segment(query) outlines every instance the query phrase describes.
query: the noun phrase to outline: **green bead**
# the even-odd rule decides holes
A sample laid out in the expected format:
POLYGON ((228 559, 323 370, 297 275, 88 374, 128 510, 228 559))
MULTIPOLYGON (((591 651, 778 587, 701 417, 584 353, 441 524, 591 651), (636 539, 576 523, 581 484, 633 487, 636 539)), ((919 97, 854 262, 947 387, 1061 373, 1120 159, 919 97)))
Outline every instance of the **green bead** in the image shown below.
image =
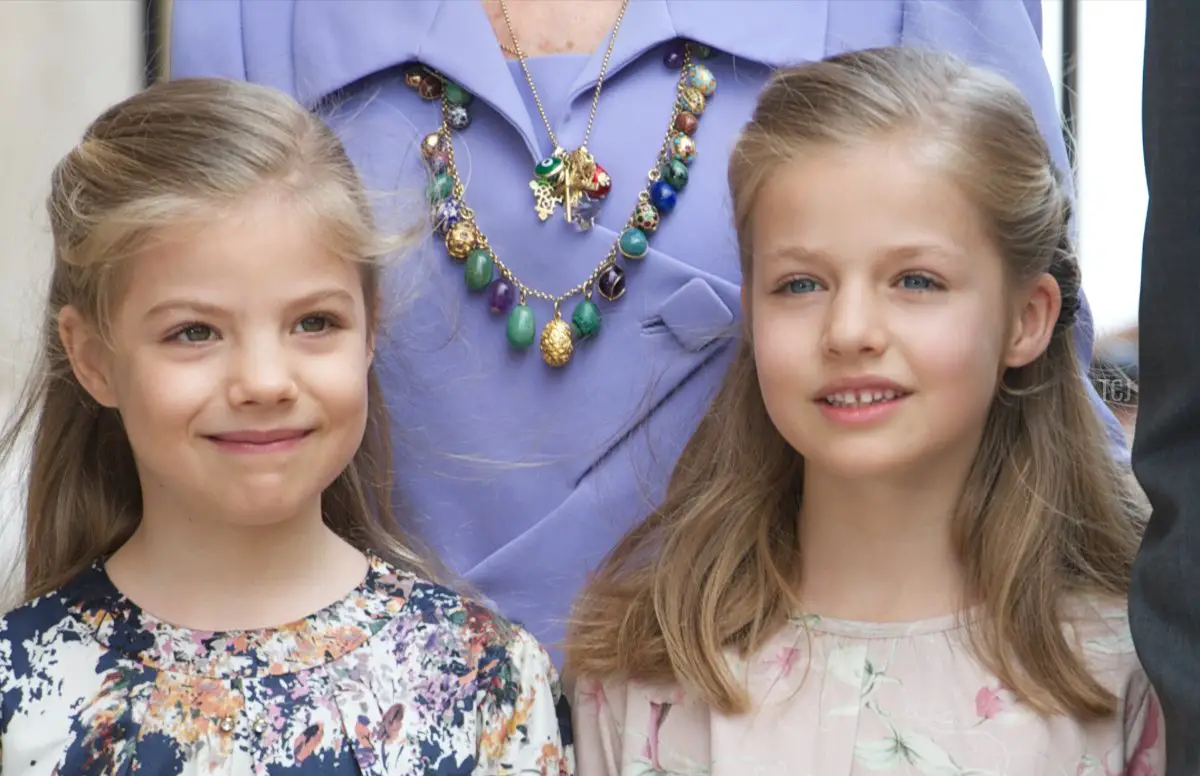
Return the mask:
POLYGON ((526 304, 517 304, 510 312, 507 320, 506 335, 511 346, 520 349, 527 348, 534 342, 536 325, 532 310, 526 304))
POLYGON ((542 160, 535 165, 535 176, 540 180, 554 182, 564 173, 564 164, 561 159, 551 156, 542 160))
POLYGON ((594 337, 601 329, 601 316, 598 306, 587 298, 578 303, 572 314, 572 322, 578 338, 583 339, 594 337))
POLYGON ((618 243, 618 249, 623 256, 633 260, 644 258, 648 250, 648 239, 643 230, 636 228, 628 228, 621 233, 618 243))
POLYGON ((709 59, 712 55, 712 49, 708 46, 703 44, 693 43, 691 45, 692 55, 699 59, 709 59))
POLYGON ((684 189, 688 183, 689 173, 688 167, 681 160, 672 158, 663 168, 662 173, 663 180, 672 186, 676 191, 680 191, 684 189))
POLYGON ((429 184, 428 195, 431 202, 436 203, 440 202, 448 198, 453 190, 453 178, 447 173, 440 173, 432 178, 429 184))
POLYGON ((445 82, 444 87, 444 95, 447 100, 453 104, 463 106, 469 105, 473 99, 473 95, 458 85, 450 82, 445 82))
POLYGON ((490 284, 493 278, 494 262, 487 250, 475 249, 468 254, 465 264, 465 279, 468 289, 473 292, 482 291, 490 284))

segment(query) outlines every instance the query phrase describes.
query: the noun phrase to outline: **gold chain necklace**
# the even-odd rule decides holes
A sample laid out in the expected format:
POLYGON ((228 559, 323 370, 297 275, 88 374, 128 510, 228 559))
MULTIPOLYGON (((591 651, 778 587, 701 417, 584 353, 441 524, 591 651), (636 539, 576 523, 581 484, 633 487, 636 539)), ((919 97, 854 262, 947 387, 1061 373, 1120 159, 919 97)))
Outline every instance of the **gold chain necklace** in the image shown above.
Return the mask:
POLYGON ((539 345, 544 362, 553 367, 562 367, 572 358, 576 343, 599 334, 602 314, 592 298, 594 292, 613 303, 625 294, 625 273, 619 260, 641 260, 649 252, 649 236, 674 209, 679 192, 688 184, 689 168, 697 153, 693 137, 708 99, 714 95, 717 81, 707 67, 692 60, 693 55, 705 57, 711 53, 707 47, 689 43, 666 57, 667 66, 680 68, 669 124, 652 169, 647 174, 647 186, 639 192, 637 203, 613 245, 584 281, 556 295, 529 287, 497 256, 493 246, 479 228, 473 211, 465 202, 465 191, 455 162, 453 132, 466 130, 470 123, 469 107, 474 97, 439 73, 423 68, 410 69, 404 80, 426 100, 440 100, 442 118, 439 128, 422 139, 421 151, 430 175, 429 189, 433 226, 444 242, 449 257, 464 263, 464 278, 469 292, 486 293, 492 313, 506 316, 506 337, 512 349, 527 350, 536 338, 536 318, 529 304, 534 298, 553 305, 552 317, 542 329, 539 345), (562 317, 562 304, 576 295, 582 297, 573 309, 570 325, 562 317))
POLYGON ((630 1, 624 0, 621 6, 609 40, 593 95, 588 122, 580 146, 572 151, 565 151, 559 142, 541 102, 525 56, 515 33, 506 0, 500 0, 501 11, 512 42, 511 51, 518 59, 538 111, 554 149, 551 155, 535 164, 534 177, 529 184, 535 198, 535 212, 544 223, 560 205, 564 207, 564 218, 582 229, 588 229, 600 209, 600 203, 609 193, 612 183, 608 173, 596 161, 587 148, 597 111, 599 100, 619 30, 630 1))

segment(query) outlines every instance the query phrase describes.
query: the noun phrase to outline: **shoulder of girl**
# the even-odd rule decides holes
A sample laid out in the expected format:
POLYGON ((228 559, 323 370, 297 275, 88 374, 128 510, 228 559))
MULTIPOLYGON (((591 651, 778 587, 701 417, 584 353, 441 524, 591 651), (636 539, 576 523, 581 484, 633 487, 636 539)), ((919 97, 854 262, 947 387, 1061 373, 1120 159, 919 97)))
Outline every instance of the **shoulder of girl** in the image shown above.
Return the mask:
POLYGON ((549 657, 535 637, 519 624, 513 622, 482 602, 435 583, 418 580, 413 584, 409 597, 409 604, 424 622, 440 626, 463 648, 473 652, 488 655, 510 665, 543 662, 552 667, 549 657))
POLYGON ((1125 677, 1132 673, 1141 671, 1130 628, 1127 601, 1122 598, 1089 595, 1074 597, 1064 608, 1066 632, 1098 674, 1115 674, 1125 677))
POLYGON ((56 631, 63 631, 63 637, 67 639, 66 630, 71 630, 76 621, 68 602, 62 591, 53 591, 30 601, 21 604, 0 615, 0 685, 10 673, 21 671, 21 666, 17 662, 27 662, 33 656, 29 653, 35 648, 51 649, 58 639, 49 634, 56 631))

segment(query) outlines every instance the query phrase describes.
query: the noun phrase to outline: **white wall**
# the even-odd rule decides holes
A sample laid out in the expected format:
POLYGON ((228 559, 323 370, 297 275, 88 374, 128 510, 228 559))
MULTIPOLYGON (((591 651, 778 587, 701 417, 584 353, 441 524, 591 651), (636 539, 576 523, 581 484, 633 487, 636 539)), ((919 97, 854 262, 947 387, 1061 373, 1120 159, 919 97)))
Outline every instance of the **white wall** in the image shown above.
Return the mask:
POLYGON ((1141 125, 1141 96, 1146 0, 1079 0, 1078 137, 1080 249, 1084 289, 1092 305, 1099 334, 1113 332, 1136 323, 1140 280, 1141 248, 1147 199, 1142 152, 1141 125))

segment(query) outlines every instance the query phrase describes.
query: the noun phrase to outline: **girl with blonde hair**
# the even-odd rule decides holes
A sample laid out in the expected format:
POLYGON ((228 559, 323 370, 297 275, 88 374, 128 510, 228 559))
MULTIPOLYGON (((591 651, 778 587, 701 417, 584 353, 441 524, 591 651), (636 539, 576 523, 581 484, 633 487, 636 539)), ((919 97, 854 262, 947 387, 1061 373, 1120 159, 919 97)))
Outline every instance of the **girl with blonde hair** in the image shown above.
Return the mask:
POLYGON ((27 435, 32 444, 25 540, 25 603, 0 619, 0 770, 7 776, 138 773, 157 774, 566 774, 571 768, 558 723, 558 684, 553 665, 531 636, 436 581, 439 569, 409 546, 393 506, 389 426, 374 359, 381 316, 381 262, 393 246, 380 238, 357 173, 333 132, 289 97, 268 88, 212 79, 160 84, 105 111, 55 169, 48 204, 54 240, 54 264, 39 362, 17 422, 4 441, 8 456, 27 435))
POLYGON ((643 525, 624 536, 577 603, 567 648, 567 670, 578 676, 575 730, 581 774, 635 774, 1161 774, 1164 747, 1159 706, 1130 642, 1125 598, 1144 513, 1128 472, 1115 462, 1077 365, 1071 331, 1080 302, 1080 274, 1070 237, 1069 193, 1021 93, 999 75, 969 66, 949 55, 899 47, 855 52, 777 73, 737 142, 729 174, 742 265, 744 329, 725 381, 673 472, 665 500, 643 525))

